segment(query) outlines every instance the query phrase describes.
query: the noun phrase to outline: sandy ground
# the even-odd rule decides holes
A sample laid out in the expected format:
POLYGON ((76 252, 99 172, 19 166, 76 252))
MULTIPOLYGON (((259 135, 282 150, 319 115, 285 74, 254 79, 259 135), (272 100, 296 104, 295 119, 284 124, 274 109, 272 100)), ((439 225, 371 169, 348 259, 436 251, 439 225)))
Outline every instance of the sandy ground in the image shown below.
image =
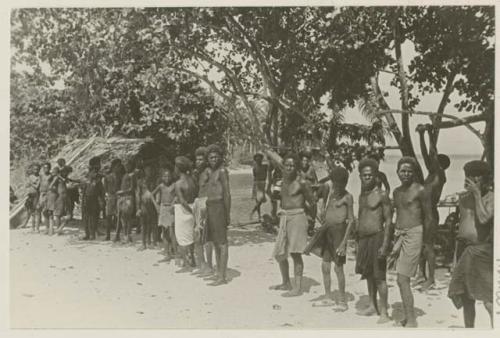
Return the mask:
MULTIPOLYGON (((270 257, 275 236, 265 233, 255 225, 234 228, 229 232, 230 248, 229 274, 230 282, 226 285, 215 287, 208 285, 213 282, 188 274, 179 274, 174 263, 159 262, 164 258, 160 250, 137 251, 140 239, 136 234, 136 242, 130 245, 113 244, 109 242, 78 240, 77 228, 68 229, 66 236, 49 236, 31 233, 28 229, 10 231, 10 310, 12 328, 222 328, 249 329, 300 328, 393 328, 394 322, 402 317, 402 306, 394 274, 388 274, 390 311, 393 321, 382 325, 376 325, 377 317, 364 317, 356 314, 357 310, 367 306, 368 300, 365 283, 354 272, 354 258, 352 252, 348 252, 348 260, 345 269, 349 302, 349 310, 340 314, 329 307, 312 307, 313 300, 323 294, 320 259, 314 256, 305 256, 305 294, 293 299, 281 297, 280 292, 268 290, 268 286, 281 282, 277 265, 270 257)), ((438 289, 422 293, 415 291, 415 302, 420 328, 463 328, 462 315, 446 296, 449 277, 443 268, 438 273, 438 289)), ((248 220, 248 210, 253 206, 248 193, 249 173, 240 173, 238 189, 234 189, 232 220, 248 220)), ((489 328, 489 319, 482 305, 478 305, 476 323, 479 328, 489 328)), ((337 288, 335 278, 332 287, 337 288)))

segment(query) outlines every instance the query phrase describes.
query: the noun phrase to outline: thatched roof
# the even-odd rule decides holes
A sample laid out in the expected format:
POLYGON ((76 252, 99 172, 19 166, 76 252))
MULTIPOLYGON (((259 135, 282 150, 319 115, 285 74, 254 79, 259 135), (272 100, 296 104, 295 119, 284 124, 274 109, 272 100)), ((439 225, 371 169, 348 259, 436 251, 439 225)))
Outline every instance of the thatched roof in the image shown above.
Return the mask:
POLYGON ((88 172, 89 160, 94 157, 99 156, 103 167, 110 164, 113 159, 118 158, 124 161, 140 154, 146 147, 156 147, 151 139, 100 138, 101 137, 95 137, 91 139, 77 139, 63 147, 59 153, 52 159, 55 161, 60 158, 64 158, 68 164, 73 168, 73 172, 72 176, 78 177, 84 175, 88 172))

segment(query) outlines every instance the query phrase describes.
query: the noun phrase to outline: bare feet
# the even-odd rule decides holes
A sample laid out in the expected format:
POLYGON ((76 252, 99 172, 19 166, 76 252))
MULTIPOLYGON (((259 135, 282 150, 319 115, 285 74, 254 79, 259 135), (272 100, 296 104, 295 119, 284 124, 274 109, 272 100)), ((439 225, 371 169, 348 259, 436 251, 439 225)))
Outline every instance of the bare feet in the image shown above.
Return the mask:
POLYGON ((407 320, 406 323, 407 324, 403 327, 410 328, 414 328, 418 327, 417 321, 415 320, 407 320))
POLYGON ((290 297, 296 297, 302 295, 302 292, 300 290, 296 289, 290 291, 288 291, 280 295, 283 297, 289 298, 290 297))
POLYGON ((176 273, 184 273, 191 272, 192 270, 192 268, 188 266, 186 266, 182 268, 181 269, 176 271, 176 273))
POLYGON ((424 292, 428 290, 433 288, 435 285, 434 281, 426 280, 428 281, 423 282, 420 287, 419 290, 422 292, 424 292))
POLYGON ((212 286, 218 286, 222 285, 227 284, 227 280, 223 279, 218 279, 214 282, 207 285, 212 286))
POLYGON ((348 310, 348 306, 346 302, 344 301, 340 301, 337 306, 334 307, 334 311, 337 312, 344 312, 348 310))
POLYGON ((376 314, 378 314, 377 313, 376 309, 372 306, 369 306, 369 307, 363 310, 358 311, 357 314, 357 315, 366 316, 372 316, 376 314))
POLYGON ((142 251, 146 250, 146 246, 144 245, 142 246, 139 248, 138 247, 138 251, 142 251))
POLYGON ((413 288, 418 286, 423 283, 426 282, 426 278, 421 276, 417 276, 415 280, 414 281, 411 286, 413 287, 413 288))
POLYGON ((278 285, 274 285, 269 287, 270 290, 282 290, 280 291, 292 290, 292 287, 290 282, 286 283, 283 283, 278 285))
POLYGON ((382 314, 377 321, 377 324, 382 324, 386 323, 390 321, 390 317, 386 314, 382 314))

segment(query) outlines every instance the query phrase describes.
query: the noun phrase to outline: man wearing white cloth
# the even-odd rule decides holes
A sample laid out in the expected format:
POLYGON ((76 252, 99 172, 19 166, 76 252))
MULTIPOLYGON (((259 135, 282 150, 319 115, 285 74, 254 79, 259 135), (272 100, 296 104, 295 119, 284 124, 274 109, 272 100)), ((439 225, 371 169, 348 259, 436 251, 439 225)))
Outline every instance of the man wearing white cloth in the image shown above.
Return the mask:
POLYGON ((192 166, 191 161, 183 155, 175 158, 175 169, 176 173, 179 178, 175 184, 175 190, 178 203, 174 205, 175 223, 175 234, 179 247, 179 253, 183 261, 182 269, 176 272, 188 272, 192 270, 192 259, 190 259, 190 255, 194 241, 194 227, 195 221, 193 209, 194 201, 197 195, 197 188, 193 178, 190 174, 190 170, 192 166))

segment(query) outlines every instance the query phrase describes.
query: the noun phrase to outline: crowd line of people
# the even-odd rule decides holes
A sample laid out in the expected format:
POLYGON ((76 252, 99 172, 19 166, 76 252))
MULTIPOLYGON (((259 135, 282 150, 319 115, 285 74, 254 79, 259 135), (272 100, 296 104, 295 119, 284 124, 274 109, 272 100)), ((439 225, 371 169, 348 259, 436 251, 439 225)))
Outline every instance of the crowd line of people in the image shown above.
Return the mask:
MULTIPOLYGON (((292 297, 302 295, 303 254, 314 253, 322 258, 321 269, 323 276, 325 292, 322 303, 326 305, 335 305, 338 312, 347 310, 344 267, 348 239, 354 237, 357 242, 355 272, 367 281, 367 290, 371 301, 369 307, 359 312, 360 315, 379 315, 378 323, 384 323, 390 320, 388 313, 388 292, 386 280, 387 269, 394 269, 397 273, 397 281, 404 309, 404 318, 398 325, 409 327, 417 327, 411 279, 416 276, 415 286, 420 284, 420 289, 424 291, 434 287, 436 262, 435 244, 439 222, 438 204, 446 181, 446 170, 450 165, 450 158, 443 154, 437 154, 433 125, 420 125, 416 128, 420 138, 421 150, 428 174, 424 179, 421 167, 414 157, 402 157, 397 164, 396 171, 401 183, 393 192, 392 201, 386 175, 379 170, 379 161, 373 158, 362 159, 357 165, 361 184, 358 207, 358 216, 356 222, 353 210, 354 199, 352 194, 346 190, 349 174, 347 170, 327 157, 329 176, 319 182, 310 163, 312 157, 306 152, 300 153, 299 157, 289 153, 282 157, 270 150, 264 151, 270 161, 269 168, 262 164, 263 155, 255 156, 254 173, 254 196, 256 204, 252 212, 258 212, 265 201, 264 187, 271 191, 271 201, 280 200, 280 211, 272 203, 272 210, 279 218, 279 228, 273 254, 278 263, 283 282, 270 288, 285 291, 281 296, 292 297), (331 288, 331 267, 333 261, 341 299, 334 303, 331 288), (321 224, 310 240, 307 239, 316 220, 321 224), (293 260, 293 279, 290 278, 288 256, 293 260), (424 139, 427 132, 429 140, 429 150, 424 139), (268 185, 264 174, 267 170, 268 185)), ((448 294, 457 308, 463 308, 465 327, 474 327, 475 301, 482 301, 492 319, 493 277, 493 200, 492 173, 488 163, 481 161, 470 161, 464 167, 466 192, 460 194, 458 206, 459 215, 455 256, 456 263, 453 272, 448 294)))
POLYGON ((227 228, 230 222, 231 200, 228 171, 224 166, 222 149, 216 144, 198 148, 195 153, 195 164, 185 156, 176 157, 173 166, 167 165, 158 169, 153 161, 142 161, 135 158, 127 159, 124 164, 120 159, 114 159, 106 173, 101 175, 101 162, 98 156, 89 160, 89 169, 85 179, 80 180, 69 178, 71 169, 62 158, 54 168, 47 162, 41 167, 35 163, 28 171, 28 198, 25 204, 28 212, 27 224, 31 217, 33 231, 40 232, 40 225, 45 225, 47 235, 62 234, 66 224, 73 218, 75 203, 78 199, 78 191, 81 191, 81 214, 85 235, 81 240, 95 240, 98 233, 98 226, 101 214, 104 215, 106 227, 105 240, 111 240, 111 231, 115 229, 114 242, 132 242, 132 230, 135 225, 138 233, 142 233, 142 245, 140 250, 157 247, 160 243, 164 246, 167 262, 174 258, 182 268, 177 272, 195 271, 198 275, 208 277, 214 275, 214 286, 227 283, 226 276, 228 257, 227 228), (215 252, 216 272, 211 261, 215 252))
MULTIPOLYGON (((325 293, 321 305, 334 306, 337 311, 347 311, 345 266, 348 239, 355 237, 357 243, 355 272, 366 280, 370 306, 362 311, 361 315, 379 315, 378 324, 390 321, 386 277, 388 269, 395 269, 404 311, 404 320, 398 324, 405 327, 417 327, 411 280, 417 273, 423 289, 432 288, 435 282, 434 271, 436 265, 434 247, 439 220, 438 206, 450 161, 446 155, 438 154, 431 125, 418 126, 423 157, 428 173, 424 180, 419 163, 413 157, 402 157, 395 168, 401 184, 391 192, 386 175, 379 170, 379 161, 375 158, 363 158, 357 165, 361 182, 357 220, 354 214, 354 195, 346 189, 350 172, 326 155, 329 171, 328 177, 318 181, 309 152, 279 154, 270 148, 255 155, 253 197, 256 203, 250 214, 258 213, 261 220, 261 206, 270 198, 272 214, 279 222, 273 256, 278 261, 282 282, 269 288, 284 291, 283 297, 296 297, 303 293, 303 255, 313 253, 320 257, 325 293), (338 302, 334 302, 331 283, 331 268, 333 262, 340 295, 338 302), (293 261, 293 280, 291 276, 288 257, 293 261), (429 138, 429 150, 425 141, 425 132, 429 138), (266 156, 270 165, 262 163, 266 156)), ((82 180, 70 179, 71 168, 61 161, 53 169, 48 163, 30 168, 27 208, 33 220, 33 230, 38 231, 41 224, 47 225, 47 234, 61 233, 68 221, 73 217, 75 188, 81 190, 81 208, 86 240, 94 240, 98 231, 97 225, 102 212, 105 216, 106 240, 111 240, 111 229, 116 228, 114 240, 131 242, 131 232, 137 218, 142 237, 142 250, 163 243, 167 261, 176 257, 182 271, 196 270, 202 276, 216 276, 213 285, 227 284, 228 242, 228 227, 230 223, 231 197, 228 172, 224 165, 222 150, 216 145, 196 149, 194 165, 186 156, 176 156, 174 168, 160 168, 160 181, 152 163, 128 160, 123 164, 118 158, 112 161, 109 172, 102 174, 99 158, 90 160, 88 176, 82 180), (216 259, 216 270, 212 262, 213 252, 216 259)), ((465 327, 474 327, 475 301, 482 301, 491 317, 493 290, 493 193, 490 167, 483 161, 470 161, 464 167, 466 192, 460 195, 457 258, 449 288, 449 296, 458 309, 463 307, 465 327)))

